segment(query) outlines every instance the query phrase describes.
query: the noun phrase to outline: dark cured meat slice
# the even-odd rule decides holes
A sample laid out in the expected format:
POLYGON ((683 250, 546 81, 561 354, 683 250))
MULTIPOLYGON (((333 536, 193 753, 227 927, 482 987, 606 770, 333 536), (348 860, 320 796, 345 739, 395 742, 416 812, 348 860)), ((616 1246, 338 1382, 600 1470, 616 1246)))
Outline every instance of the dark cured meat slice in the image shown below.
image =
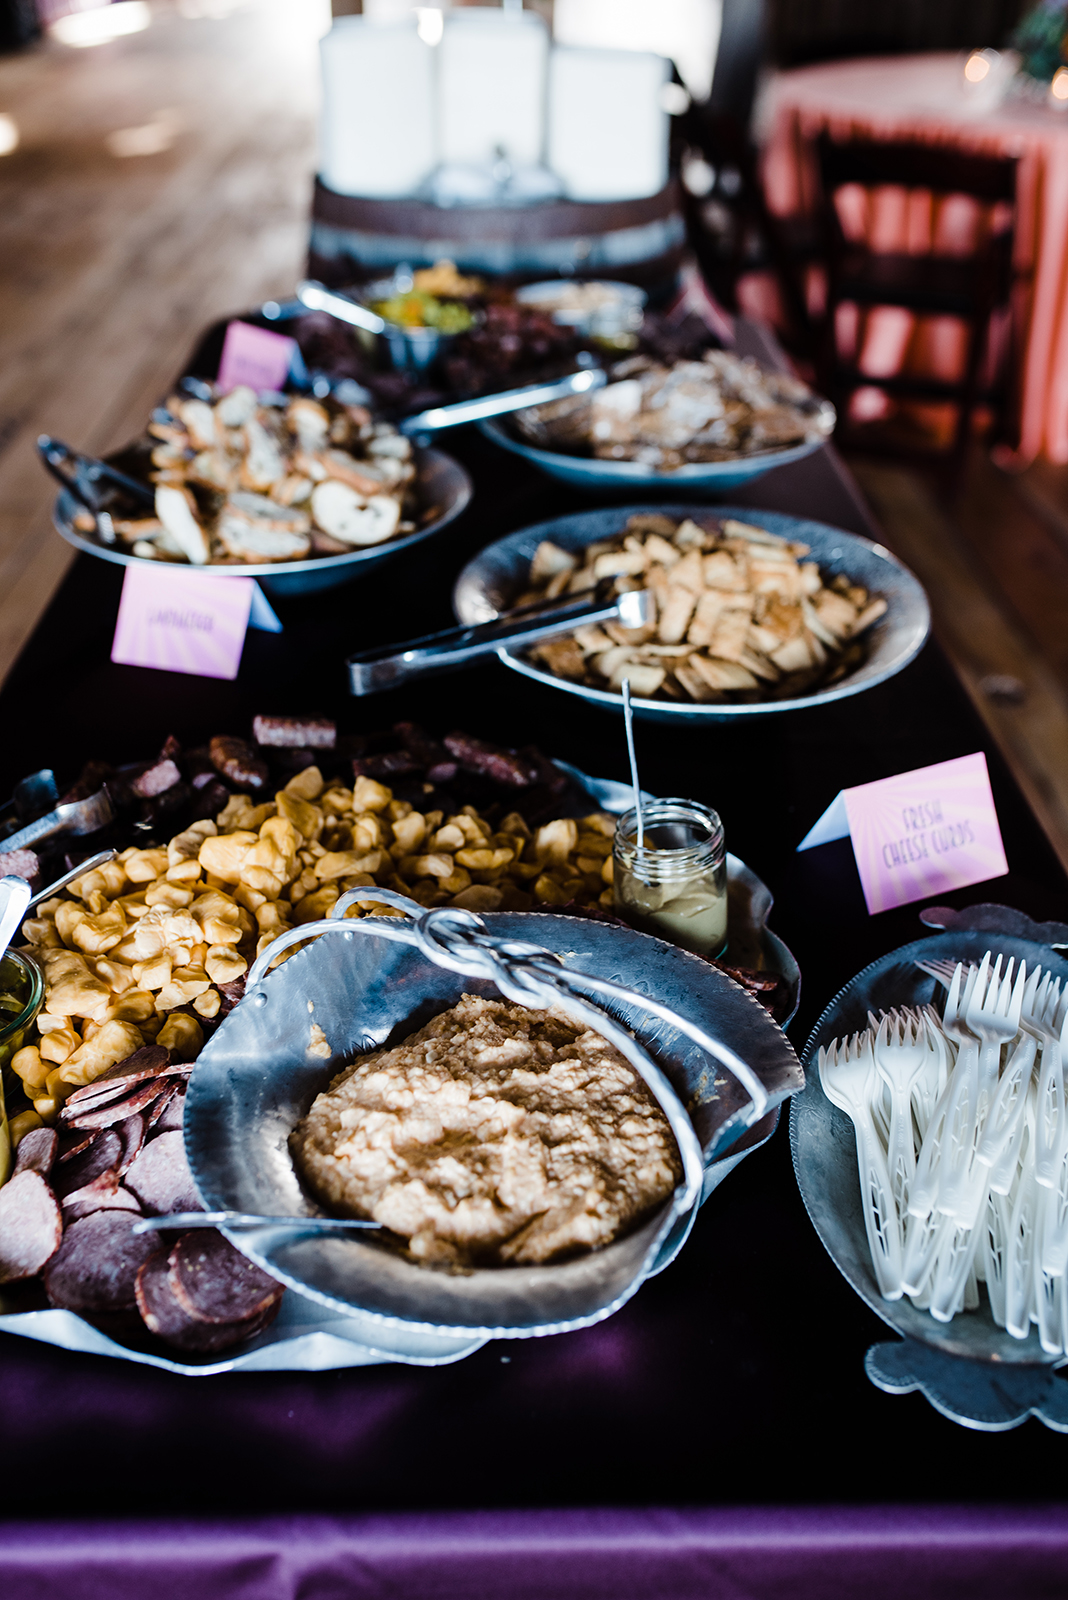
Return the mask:
POLYGON ((125 1211, 104 1209, 73 1222, 66 1229, 60 1247, 45 1269, 45 1290, 52 1305, 78 1312, 113 1312, 134 1309, 136 1302, 135 1286, 137 1271, 158 1246, 152 1235, 136 1235, 132 1232, 137 1216, 125 1211))
POLYGON ((65 1163, 80 1155, 99 1139, 102 1130, 89 1130, 91 1131, 61 1129, 61 1139, 62 1151, 58 1158, 58 1163, 65 1163))
POLYGON ((180 1083, 173 1080, 166 1084, 163 1091, 148 1113, 148 1129, 163 1132, 181 1128, 184 1105, 184 1091, 180 1083), (172 1115, 170 1109, 177 1099, 178 1103, 176 1120, 172 1115))
POLYGON ((58 1137, 54 1129, 45 1127, 30 1130, 19 1142, 16 1151, 13 1176, 24 1170, 33 1170, 45 1178, 48 1177, 55 1159, 58 1145, 58 1137))
POLYGON ((41 1271, 60 1246, 63 1233, 62 1215, 54 1193, 40 1173, 27 1169, 15 1175, 0 1190, 0 1283, 18 1281, 32 1276, 41 1271))
POLYGON ((278 1303, 272 1303, 265 1313, 242 1322, 210 1323, 191 1317, 174 1295, 171 1283, 166 1252, 158 1251, 140 1269, 136 1283, 137 1305, 147 1328, 171 1346, 191 1352, 208 1353, 217 1352, 248 1340, 267 1327, 277 1313, 278 1303))
POLYGON ((209 1323, 243 1322, 263 1314, 282 1296, 283 1286, 247 1258, 220 1233, 212 1228, 182 1234, 168 1257, 172 1293, 190 1316, 209 1323))
POLYGON ((170 1131, 158 1135, 148 1142, 134 1161, 126 1174, 126 1185, 134 1191, 148 1215, 164 1215, 171 1212, 198 1211, 202 1210, 184 1152, 183 1136, 180 1131, 170 1131))
POLYGON ((122 1139, 113 1129, 103 1131, 84 1153, 58 1165, 54 1175, 54 1185, 57 1195, 62 1198, 88 1185, 106 1171, 117 1167, 122 1151, 122 1139))
POLYGON ((99 1211, 107 1210, 141 1212, 141 1208, 135 1196, 120 1183, 119 1174, 111 1168, 86 1186, 67 1195, 62 1204, 64 1222, 68 1225, 78 1219, 99 1211))
POLYGON ((13 851, 0 852, 0 875, 13 875, 31 882, 40 874, 40 861, 35 852, 28 849, 17 849, 13 851))
POLYGON ((132 780, 129 785, 133 793, 141 798, 151 798, 163 793, 181 781, 181 772, 170 758, 161 758, 132 780))
POLYGON ((332 720, 322 717, 301 717, 256 715, 253 720, 253 738, 259 746, 312 749, 335 749, 337 737, 336 725, 332 720))
POLYGON ((220 1016, 224 1019, 244 996, 246 975, 242 974, 239 978, 216 985, 222 997, 222 1005, 220 1009, 220 1016))
POLYGON ((257 790, 266 786, 269 774, 267 763, 261 759, 245 741, 229 736, 215 736, 210 741, 209 752, 213 765, 222 776, 241 790, 253 789, 257 790))
POLYGON ((80 1129, 99 1128, 121 1123, 150 1106, 162 1091, 163 1079, 152 1078, 137 1086, 132 1093, 100 1105, 93 1103, 88 1109, 66 1118, 67 1126, 80 1129))
POLYGON ((464 769, 481 774, 509 787, 526 788, 538 779, 537 765, 529 757, 477 739, 461 732, 453 732, 444 738, 445 747, 464 769))
POLYGON ((146 1140, 147 1124, 144 1116, 134 1113, 123 1122, 118 1129, 122 1142, 122 1152, 118 1168, 120 1176, 124 1174, 143 1147, 146 1140))
POLYGON ((84 1106, 105 1096, 110 1099, 113 1091, 120 1093, 143 1081, 163 1074, 170 1064, 170 1052, 162 1047, 153 1045, 142 1047, 120 1062, 109 1068, 91 1083, 76 1090, 66 1101, 64 1112, 69 1116, 75 1107, 84 1106))

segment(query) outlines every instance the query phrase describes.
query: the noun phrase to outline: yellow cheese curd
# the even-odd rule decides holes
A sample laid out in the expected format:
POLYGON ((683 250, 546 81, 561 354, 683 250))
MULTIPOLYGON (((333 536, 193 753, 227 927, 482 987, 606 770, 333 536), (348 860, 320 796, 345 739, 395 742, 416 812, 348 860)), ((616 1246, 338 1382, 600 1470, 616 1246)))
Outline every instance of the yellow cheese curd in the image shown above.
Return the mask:
MULTIPOLYGON (((198 821, 159 848, 124 850, 116 859, 76 880, 22 924, 27 952, 37 959, 45 975, 45 1000, 34 1038, 11 1061, 39 1118, 54 1121, 66 1097, 148 1042, 163 1045, 179 1060, 195 1060, 204 1042, 203 1023, 219 1015, 223 986, 242 977, 256 956, 286 929, 325 918, 341 894, 352 887, 375 885, 400 891, 426 907, 449 904, 479 911, 532 909, 574 902, 611 908, 613 818, 601 814, 549 822, 533 832, 517 812, 506 816, 494 828, 469 805, 455 815, 418 811, 375 780, 360 776, 350 789, 310 767, 295 776, 268 803, 235 794, 214 820, 198 821)), ((352 914, 387 911, 372 905, 352 914)))

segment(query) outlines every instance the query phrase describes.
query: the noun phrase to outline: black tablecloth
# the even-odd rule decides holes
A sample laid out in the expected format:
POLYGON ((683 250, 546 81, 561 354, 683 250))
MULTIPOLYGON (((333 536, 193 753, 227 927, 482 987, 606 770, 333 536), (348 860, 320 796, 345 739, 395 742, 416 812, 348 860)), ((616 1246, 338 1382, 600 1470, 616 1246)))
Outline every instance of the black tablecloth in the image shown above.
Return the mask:
MULTIPOLYGON (((188 1379, 6 1338, 0 1339, 0 1457, 4 1511, 10 1519, 133 1518, 529 1508, 1026 1504, 1061 1498, 1063 1441, 1033 1421, 1006 1435, 973 1435, 937 1415, 919 1395, 891 1399, 865 1379, 864 1351, 888 1332, 837 1273, 810 1226, 794 1182, 785 1124, 769 1146, 744 1162, 707 1204, 680 1259, 603 1326, 544 1340, 494 1343, 456 1366, 427 1370, 396 1366, 328 1373, 188 1379)), ((622 721, 490 664, 366 701, 347 700, 341 660, 351 650, 448 625, 451 582, 468 554, 516 527, 576 508, 576 498, 471 433, 449 441, 474 474, 478 494, 462 521, 408 559, 325 596, 276 603, 285 632, 249 634, 239 676, 231 685, 109 664, 122 570, 79 557, 0 696, 5 782, 44 764, 72 773, 90 755, 120 761, 151 753, 169 731, 184 740, 247 729, 253 713, 327 710, 347 732, 381 728, 404 716, 440 733, 455 727, 509 743, 533 742, 599 776, 626 776, 622 721)), ((729 844, 775 891, 772 925, 794 950, 803 971, 802 1008, 791 1032, 799 1050, 820 1009, 856 971, 880 954, 923 933, 913 906, 869 918, 847 841, 797 856, 795 846, 841 787, 985 749, 1011 870, 1008 878, 942 897, 955 905, 998 899, 1041 918, 1068 918, 1068 888, 1061 867, 935 644, 889 684, 822 710, 771 715, 739 727, 638 725, 639 753, 648 788, 708 801, 723 814, 729 844)), ((863 534, 874 532, 853 485, 831 452, 825 451, 731 496, 737 503, 811 516, 863 534)))

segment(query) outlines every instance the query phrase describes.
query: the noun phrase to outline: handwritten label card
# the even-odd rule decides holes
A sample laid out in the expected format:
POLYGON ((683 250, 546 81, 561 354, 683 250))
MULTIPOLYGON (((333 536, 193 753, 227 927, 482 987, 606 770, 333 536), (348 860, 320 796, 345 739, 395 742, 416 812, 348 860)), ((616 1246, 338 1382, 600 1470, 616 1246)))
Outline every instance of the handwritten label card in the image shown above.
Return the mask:
POLYGON ((227 328, 217 379, 219 387, 226 392, 238 385, 247 385, 258 391, 283 389, 298 348, 294 340, 263 328, 239 321, 232 321, 227 328))
POLYGON ((848 835, 852 842, 867 907, 871 914, 1007 874, 1008 870, 984 754, 978 753, 842 791, 799 846, 800 851, 848 835))
POLYGON ((253 578, 218 578, 160 563, 159 567, 141 566, 126 569, 111 657, 116 663, 229 680, 237 677, 255 586, 253 578))

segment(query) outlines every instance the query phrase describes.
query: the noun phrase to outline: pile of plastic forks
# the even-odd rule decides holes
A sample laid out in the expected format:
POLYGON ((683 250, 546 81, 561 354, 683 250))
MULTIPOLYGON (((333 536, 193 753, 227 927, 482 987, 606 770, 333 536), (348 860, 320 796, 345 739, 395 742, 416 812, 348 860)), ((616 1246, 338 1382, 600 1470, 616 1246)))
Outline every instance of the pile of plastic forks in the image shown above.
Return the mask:
POLYGON ((942 962, 916 963, 947 987, 942 1017, 931 1006, 869 1015, 869 1029, 819 1050, 818 1067, 825 1094, 854 1120, 867 1237, 880 1293, 889 1300, 906 1296, 943 1323, 980 1304, 979 1283, 985 1283, 992 1316, 1009 1334, 1024 1339, 1036 1324, 1043 1349, 1052 1355, 1068 1350, 1068 1113, 1063 1060, 1068 1047, 1068 985, 1043 972, 988 954, 978 966, 942 962))

